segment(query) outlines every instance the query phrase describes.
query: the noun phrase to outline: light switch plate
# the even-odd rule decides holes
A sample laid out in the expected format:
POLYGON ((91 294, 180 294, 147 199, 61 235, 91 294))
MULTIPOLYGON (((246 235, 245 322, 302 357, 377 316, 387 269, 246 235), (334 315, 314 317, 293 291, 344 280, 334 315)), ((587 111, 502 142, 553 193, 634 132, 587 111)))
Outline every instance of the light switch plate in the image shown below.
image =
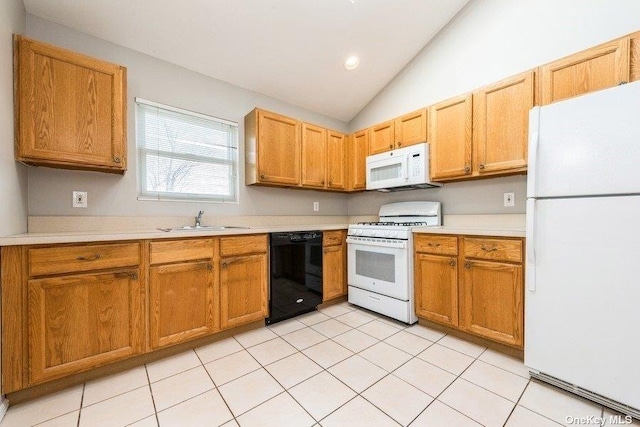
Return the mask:
POLYGON ((515 194, 512 192, 508 192, 510 193, 504 193, 504 207, 514 207, 515 203, 515 194))
POLYGON ((88 192, 78 191, 73 191, 72 195, 73 199, 72 206, 75 208, 87 208, 88 206, 87 196, 88 192))

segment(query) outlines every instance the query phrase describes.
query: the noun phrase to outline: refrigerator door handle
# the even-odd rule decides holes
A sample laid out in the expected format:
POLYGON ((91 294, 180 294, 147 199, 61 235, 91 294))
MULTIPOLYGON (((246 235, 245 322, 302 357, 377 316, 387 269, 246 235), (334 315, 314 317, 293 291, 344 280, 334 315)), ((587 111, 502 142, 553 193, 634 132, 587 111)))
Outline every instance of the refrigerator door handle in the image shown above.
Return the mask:
POLYGON ((539 135, 540 107, 535 107, 530 110, 529 119, 529 130, 528 153, 528 166, 527 193, 527 197, 536 197, 536 175, 538 155, 539 135))
POLYGON ((536 286, 535 273, 536 265, 535 242, 535 220, 536 200, 531 198, 527 199, 526 214, 526 257, 527 261, 526 276, 526 286, 528 291, 532 292, 536 292, 536 286))

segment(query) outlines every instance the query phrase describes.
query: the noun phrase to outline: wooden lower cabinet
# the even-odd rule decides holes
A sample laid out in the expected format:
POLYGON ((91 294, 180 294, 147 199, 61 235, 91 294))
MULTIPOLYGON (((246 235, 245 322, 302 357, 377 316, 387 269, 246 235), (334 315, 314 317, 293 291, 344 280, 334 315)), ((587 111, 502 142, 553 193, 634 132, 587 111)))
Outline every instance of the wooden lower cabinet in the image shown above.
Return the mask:
POLYGON ((461 302, 461 327, 467 331, 500 342, 516 346, 523 346, 523 266, 500 262, 469 260, 464 263, 464 279, 461 286, 461 294, 463 298, 461 302))
POLYGON ((417 253, 415 259, 414 280, 417 285, 415 287, 416 315, 421 317, 447 325, 458 326, 458 277, 457 256, 446 256, 417 253))
POLYGON ((268 313, 268 245, 267 235, 250 235, 248 236, 226 237, 220 239, 220 292, 221 328, 225 329, 241 325, 265 318, 268 313))
POLYGON ((217 295, 219 289, 215 286, 213 260, 206 260, 197 262, 185 262, 154 266, 150 268, 149 282, 150 302, 150 314, 149 318, 150 332, 150 344, 153 349, 175 344, 212 333, 219 329, 219 307, 217 295))
POLYGON ((143 296, 144 288, 137 268, 123 271, 46 278, 29 280, 27 304, 28 320, 28 365, 29 373, 28 384, 34 384, 82 371, 143 352, 144 334, 143 296))
POLYGON ((346 231, 331 231, 323 233, 323 301, 330 300, 347 294, 346 265, 346 231))
POLYGON ((523 239, 519 238, 451 236, 419 234, 415 236, 414 276, 416 313, 418 317, 452 327, 517 348, 522 348, 524 340, 523 239))

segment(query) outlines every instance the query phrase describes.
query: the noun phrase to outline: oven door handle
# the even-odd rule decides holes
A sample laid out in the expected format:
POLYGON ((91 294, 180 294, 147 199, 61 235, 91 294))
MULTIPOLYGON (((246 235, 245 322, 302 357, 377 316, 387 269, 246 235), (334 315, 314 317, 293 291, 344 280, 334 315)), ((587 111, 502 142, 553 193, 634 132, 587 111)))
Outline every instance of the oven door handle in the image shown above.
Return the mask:
POLYGON ((366 240, 354 239, 350 237, 347 237, 346 242, 349 244, 367 246, 381 247, 386 248, 390 248, 405 249, 407 246, 407 242, 402 240, 394 241, 382 239, 376 239, 366 240))

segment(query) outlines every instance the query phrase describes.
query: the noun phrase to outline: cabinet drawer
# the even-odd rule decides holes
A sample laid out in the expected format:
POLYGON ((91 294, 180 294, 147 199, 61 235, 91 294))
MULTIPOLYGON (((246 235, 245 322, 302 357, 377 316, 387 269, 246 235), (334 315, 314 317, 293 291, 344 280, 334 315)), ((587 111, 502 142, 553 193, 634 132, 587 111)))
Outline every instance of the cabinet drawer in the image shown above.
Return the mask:
POLYGON ((514 262, 522 262, 522 240, 497 239, 477 238, 464 238, 464 253, 465 257, 492 260, 496 260, 514 262))
POLYGON ((457 237, 450 236, 428 235, 416 235, 414 241, 415 252, 449 255, 457 255, 458 252, 457 247, 457 237))
POLYGON ((31 276, 77 272, 138 265, 140 261, 140 244, 136 243, 111 244, 34 248, 28 250, 29 274, 31 276))
POLYGON ((238 236, 220 238, 220 254, 222 257, 246 254, 255 253, 266 253, 268 248, 267 234, 262 234, 260 235, 238 236))
POLYGON ((344 240, 344 233, 341 229, 337 231, 327 231, 323 232, 323 246, 328 246, 341 245, 344 240))
POLYGON ((150 243, 150 263, 155 264, 203 259, 209 259, 213 258, 213 254, 214 244, 213 239, 198 239, 190 240, 162 241, 154 241, 150 243))

